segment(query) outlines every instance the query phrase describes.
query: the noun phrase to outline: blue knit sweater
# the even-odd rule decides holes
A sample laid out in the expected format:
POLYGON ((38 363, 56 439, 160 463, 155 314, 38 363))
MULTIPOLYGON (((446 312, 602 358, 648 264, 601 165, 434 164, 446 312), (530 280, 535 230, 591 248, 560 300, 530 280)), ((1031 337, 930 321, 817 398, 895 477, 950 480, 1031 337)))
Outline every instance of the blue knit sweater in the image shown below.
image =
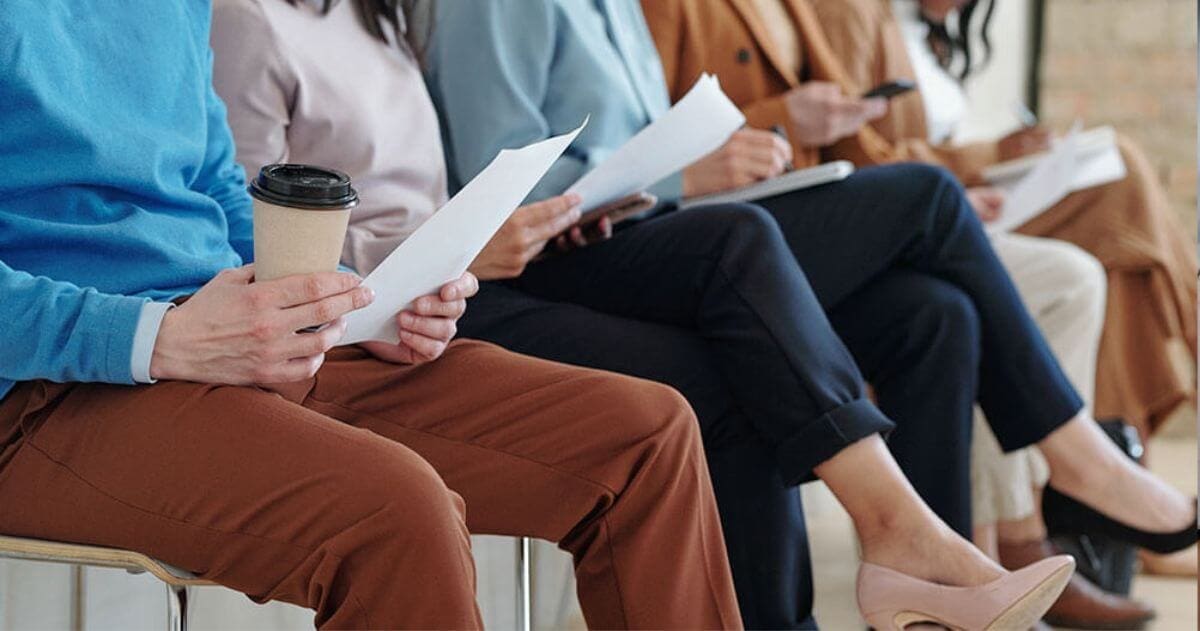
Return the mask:
POLYGON ((132 383, 130 356, 135 327, 144 301, 168 299, 194 291, 222 269, 239 265, 252 257, 251 206, 221 103, 211 88, 210 7, 208 0, 5 0, 0 15, 0 372, 0 398, 10 391, 14 382, 37 379, 71 382, 132 383))

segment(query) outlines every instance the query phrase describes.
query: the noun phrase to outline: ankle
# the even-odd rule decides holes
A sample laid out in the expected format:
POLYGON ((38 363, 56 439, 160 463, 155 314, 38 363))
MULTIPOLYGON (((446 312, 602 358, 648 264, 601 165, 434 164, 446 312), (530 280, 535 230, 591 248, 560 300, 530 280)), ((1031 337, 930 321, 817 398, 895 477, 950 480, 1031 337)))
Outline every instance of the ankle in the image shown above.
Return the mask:
POLYGON ((1101 430, 1094 420, 1085 411, 1081 411, 1078 415, 1050 434, 1037 444, 1050 467, 1051 478, 1057 488, 1079 491, 1096 491, 1110 485, 1113 480, 1126 473, 1131 462, 1101 430))
POLYGON ((1078 453, 1052 459, 1046 457, 1050 470, 1049 484, 1058 490, 1078 494, 1083 491, 1103 489, 1124 474, 1122 470, 1124 463, 1104 452, 1097 457, 1093 456, 1086 459, 1080 458, 1078 453))
POLYGON ((874 515, 870 521, 856 521, 855 526, 865 560, 870 560, 877 553, 885 556, 890 556, 899 549, 907 549, 908 542, 919 541, 937 545, 938 542, 944 542, 954 534, 938 520, 931 521, 914 515, 896 514, 894 515, 874 515))
POLYGON ((1041 519, 1035 515, 1024 519, 998 522, 996 526, 996 539, 1000 545, 1014 545, 1039 543, 1047 538, 1048 534, 1041 519))
POLYGON ((870 543, 882 543, 895 537, 914 530, 914 520, 900 512, 893 513, 879 512, 863 517, 857 517, 853 519, 854 526, 859 539, 864 548, 870 543))

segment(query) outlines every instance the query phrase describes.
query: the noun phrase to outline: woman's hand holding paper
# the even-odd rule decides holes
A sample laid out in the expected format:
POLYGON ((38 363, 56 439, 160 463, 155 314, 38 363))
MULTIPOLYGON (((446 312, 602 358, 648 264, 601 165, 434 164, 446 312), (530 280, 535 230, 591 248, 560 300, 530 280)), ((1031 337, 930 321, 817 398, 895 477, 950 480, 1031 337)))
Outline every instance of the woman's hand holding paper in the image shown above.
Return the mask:
POLYGON ((1053 139, 1053 134, 1049 129, 1040 126, 1022 128, 1005 136, 998 141, 998 153, 1001 161, 1008 161, 1028 155, 1049 150, 1053 139))
MULTIPOLYGON (((571 228, 580 218, 580 199, 578 195, 567 194, 518 208, 491 240, 471 265, 470 271, 483 280, 514 278, 520 276, 529 262, 541 254, 548 242, 565 233, 570 234, 571 228)), ((571 242, 576 242, 576 237, 583 240, 583 234, 571 235, 571 242)), ((566 240, 558 239, 560 248, 567 246, 566 240)))

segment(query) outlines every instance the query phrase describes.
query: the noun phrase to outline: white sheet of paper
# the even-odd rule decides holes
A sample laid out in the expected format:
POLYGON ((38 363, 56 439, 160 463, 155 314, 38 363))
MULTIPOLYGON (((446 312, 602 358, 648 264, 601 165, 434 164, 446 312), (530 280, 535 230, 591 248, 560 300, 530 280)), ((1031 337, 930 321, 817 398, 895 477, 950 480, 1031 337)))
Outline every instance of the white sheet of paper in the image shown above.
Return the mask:
MULTIPOLYGON (((1011 184, 1027 174, 1038 163, 1050 153, 1045 151, 995 164, 986 167, 980 172, 983 178, 993 184, 1011 184)), ((1106 151, 1117 147, 1117 133, 1112 126, 1100 126, 1079 131, 1076 137, 1077 157, 1082 161, 1106 151)))
POLYGON ((1000 217, 987 225, 988 232, 1005 232, 1014 230, 1064 198, 1071 190, 1077 174, 1077 135, 1080 127, 1077 122, 1070 132, 1054 146, 1047 156, 1037 163, 1027 175, 1008 187, 1000 187, 1007 193, 1000 217))
POLYGON ((1076 191, 1124 179, 1127 174, 1127 169, 1118 147, 1114 145, 1100 152, 1080 157, 1077 162, 1076 169, 1076 176, 1072 183, 1071 190, 1076 191))
POLYGON ((1068 163, 1066 156, 1066 138, 1058 141, 1050 152, 993 166, 984 171, 984 176, 995 186, 1006 193, 1006 203, 1000 219, 987 225, 989 233, 1012 231, 1051 207, 1069 193, 1123 179, 1128 173, 1117 144, 1115 131, 1110 127, 1102 127, 1080 132, 1081 123, 1077 121, 1068 136, 1073 142, 1074 160, 1068 163), (1066 191, 1059 191, 1063 182, 1067 182, 1066 191))
POLYGON ((348 330, 339 345, 375 340, 398 343, 398 332, 395 317, 417 298, 437 292, 442 285, 461 276, 487 243, 587 124, 586 119, 580 127, 571 132, 514 150, 502 150, 491 163, 394 250, 363 282, 376 293, 375 301, 363 309, 347 314, 348 330))
POLYGON ((667 112, 628 141, 594 169, 578 180, 568 191, 582 196, 584 212, 645 189, 688 166, 721 146, 745 123, 745 117, 721 90, 716 78, 705 73, 686 95, 667 112))

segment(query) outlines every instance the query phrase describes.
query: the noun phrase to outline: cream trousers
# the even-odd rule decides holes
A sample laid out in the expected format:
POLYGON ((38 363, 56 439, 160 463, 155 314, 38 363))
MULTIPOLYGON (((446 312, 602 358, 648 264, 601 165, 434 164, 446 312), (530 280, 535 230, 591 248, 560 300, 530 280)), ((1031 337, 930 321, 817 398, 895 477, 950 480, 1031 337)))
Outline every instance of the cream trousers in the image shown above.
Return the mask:
MULTIPOLYGON (((991 243, 1012 278, 1028 310, 1039 326, 1067 376, 1088 406, 1093 401, 1096 364, 1105 310, 1106 283, 1104 270, 1098 261, 1083 250, 1064 241, 1006 233, 994 236, 991 243)), ((1004 454, 980 410, 976 407, 974 439, 972 446, 972 488, 973 518, 976 526, 1026 518, 1034 512, 1033 488, 1044 486, 1049 476, 1049 470, 1040 452, 1032 447, 1004 454)))

